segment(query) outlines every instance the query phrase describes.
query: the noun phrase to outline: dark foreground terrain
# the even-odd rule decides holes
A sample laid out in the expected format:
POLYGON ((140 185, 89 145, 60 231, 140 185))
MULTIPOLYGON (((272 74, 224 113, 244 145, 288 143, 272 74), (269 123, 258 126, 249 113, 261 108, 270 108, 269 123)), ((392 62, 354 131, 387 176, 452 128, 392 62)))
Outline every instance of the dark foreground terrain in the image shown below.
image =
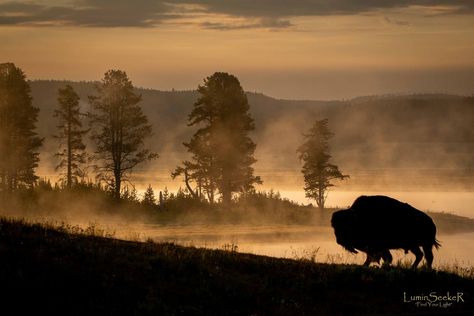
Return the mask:
POLYGON ((59 314, 64 315, 119 315, 304 315, 403 314, 416 315, 447 314, 474 315, 474 280, 445 272, 394 268, 367 268, 351 265, 319 264, 310 261, 281 259, 217 250, 202 249, 166 244, 132 242, 96 236, 91 232, 51 227, 0 218, 0 315, 26 314, 31 315, 59 314), (413 297, 428 295, 432 301, 430 306, 416 306, 415 302, 405 302, 413 297), (434 301, 433 294, 446 296, 448 291, 451 296, 461 293, 462 301, 434 301))

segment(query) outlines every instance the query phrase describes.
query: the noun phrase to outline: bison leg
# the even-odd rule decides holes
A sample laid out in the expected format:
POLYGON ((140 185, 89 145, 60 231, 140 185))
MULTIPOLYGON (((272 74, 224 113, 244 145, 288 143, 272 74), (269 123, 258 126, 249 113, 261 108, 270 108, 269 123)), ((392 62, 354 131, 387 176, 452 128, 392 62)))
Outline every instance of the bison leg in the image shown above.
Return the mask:
POLYGON ((381 257, 381 252, 374 251, 370 250, 367 250, 366 255, 367 253, 367 257, 365 263, 364 261, 364 266, 368 266, 373 262, 379 263, 380 260, 382 256, 381 257))
POLYGON ((367 257, 365 263, 364 261, 364 266, 369 266, 371 262, 375 262, 378 264, 380 263, 380 259, 383 259, 385 266, 385 264, 390 265, 393 259, 391 254, 389 250, 387 248, 386 250, 376 251, 372 251, 368 250, 367 253, 367 257))
POLYGON ((419 247, 414 247, 409 250, 415 254, 416 258, 412 266, 412 268, 416 268, 422 259, 423 257, 423 252, 421 251, 419 247))
POLYGON ((433 268, 432 267, 433 258, 432 245, 424 245, 422 246, 424 254, 426 260, 426 264, 429 269, 433 268))
POLYGON ((369 253, 367 253, 367 256, 365 261, 363 265, 365 266, 369 266, 370 264, 373 260, 372 255, 369 253))
POLYGON ((383 265, 390 265, 392 262, 393 258, 389 250, 386 250, 382 252, 382 258, 384 261, 383 265))

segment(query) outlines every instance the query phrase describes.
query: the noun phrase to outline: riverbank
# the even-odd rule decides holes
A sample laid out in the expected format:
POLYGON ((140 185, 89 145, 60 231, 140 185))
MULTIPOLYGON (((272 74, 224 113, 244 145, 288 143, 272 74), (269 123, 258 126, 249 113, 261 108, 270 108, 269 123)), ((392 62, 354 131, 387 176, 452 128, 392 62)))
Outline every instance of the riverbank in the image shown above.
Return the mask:
POLYGON ((390 268, 367 268, 359 266, 315 263, 309 260, 291 260, 237 253, 230 247, 227 251, 178 246, 170 243, 136 242, 120 240, 105 236, 103 232, 90 230, 74 231, 65 227, 60 228, 2 218, 0 222, 0 284, 2 291, 3 315, 27 314, 31 311, 54 314, 88 314, 219 315, 300 315, 374 314, 474 312, 473 292, 474 278, 441 271, 411 270, 400 267, 390 268), (417 306, 415 301, 409 302, 411 295, 428 295, 433 292, 445 295, 449 290, 450 294, 462 293, 463 302, 444 302, 451 305, 442 307, 417 306))

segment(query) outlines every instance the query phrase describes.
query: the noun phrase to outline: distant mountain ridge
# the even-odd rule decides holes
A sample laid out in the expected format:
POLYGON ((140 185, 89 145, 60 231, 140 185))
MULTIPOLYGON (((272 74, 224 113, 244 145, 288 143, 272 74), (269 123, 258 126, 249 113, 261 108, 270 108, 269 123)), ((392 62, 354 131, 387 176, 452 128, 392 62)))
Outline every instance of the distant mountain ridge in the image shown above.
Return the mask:
MULTIPOLYGON (((301 142, 303 133, 307 131, 315 119, 328 118, 330 128, 335 134, 331 144, 333 159, 344 170, 383 170, 396 169, 435 170, 474 170, 474 97, 440 94, 364 96, 348 100, 322 101, 277 99, 258 93, 246 92, 257 128, 252 136, 257 144, 257 170, 293 170, 295 174, 299 172, 300 166, 295 150, 301 142)), ((156 163, 156 168, 169 170, 187 156, 182 143, 192 135, 194 129, 187 126, 187 118, 198 95, 197 91, 165 91, 137 88, 142 97, 142 106, 154 129, 154 135, 148 144, 162 156, 156 163)), ((40 108, 38 127, 39 134, 46 138, 43 157, 47 157, 58 148, 50 136, 55 133, 56 121, 52 115, 57 103, 57 89, 70 83, 80 96, 83 109, 88 110, 88 95, 95 95, 94 82, 83 82, 36 80, 30 82, 34 106, 40 108)), ((51 168, 53 164, 43 161, 43 167, 51 168)))

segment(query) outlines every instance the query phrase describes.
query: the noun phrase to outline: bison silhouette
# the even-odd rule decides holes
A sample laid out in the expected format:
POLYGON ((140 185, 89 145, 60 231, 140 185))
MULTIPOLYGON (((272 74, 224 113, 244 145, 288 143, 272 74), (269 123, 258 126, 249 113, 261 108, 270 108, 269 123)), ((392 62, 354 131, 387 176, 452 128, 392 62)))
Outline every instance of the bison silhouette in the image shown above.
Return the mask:
POLYGON ((355 253, 361 251, 367 253, 367 259, 364 264, 368 265, 372 262, 379 262, 382 258, 386 264, 390 264, 392 259, 389 249, 404 249, 406 253, 410 250, 416 257, 412 267, 416 268, 424 256, 426 260, 427 267, 431 268, 433 260, 433 245, 438 249, 441 245, 436 239, 436 226, 428 215, 408 204, 386 196, 359 196, 349 209, 337 211, 332 216, 331 223, 335 233, 337 243, 349 251, 355 253))

